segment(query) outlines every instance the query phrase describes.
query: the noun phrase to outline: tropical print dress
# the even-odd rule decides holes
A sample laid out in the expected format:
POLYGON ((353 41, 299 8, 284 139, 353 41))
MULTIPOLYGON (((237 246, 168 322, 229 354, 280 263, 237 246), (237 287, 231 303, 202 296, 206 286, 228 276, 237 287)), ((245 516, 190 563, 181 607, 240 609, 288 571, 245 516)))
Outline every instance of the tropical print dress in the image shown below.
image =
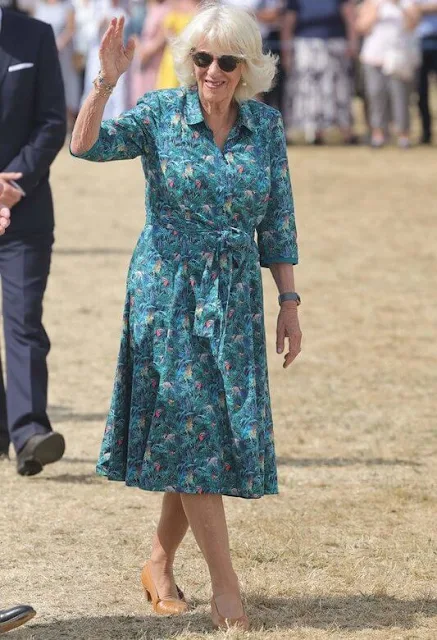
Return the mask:
POLYGON ((261 272, 260 267, 278 262, 297 264, 296 230, 283 124, 278 111, 257 101, 245 101, 222 152, 216 144, 202 114, 197 89, 181 88, 146 94, 135 107, 114 120, 103 121, 97 143, 81 158, 99 162, 141 157, 146 181, 146 222, 130 262, 121 344, 110 410, 97 469, 99 474, 145 490, 188 493, 209 493, 252 498, 278 492, 266 355, 261 272))

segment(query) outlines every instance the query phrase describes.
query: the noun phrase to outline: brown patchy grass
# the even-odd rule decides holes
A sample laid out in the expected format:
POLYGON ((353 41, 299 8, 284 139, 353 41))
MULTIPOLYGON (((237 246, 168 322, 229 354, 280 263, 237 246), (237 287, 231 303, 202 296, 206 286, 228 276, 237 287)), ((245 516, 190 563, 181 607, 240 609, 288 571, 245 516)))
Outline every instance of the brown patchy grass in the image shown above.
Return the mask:
MULTIPOLYGON (((436 341, 436 149, 384 150, 294 147, 290 153, 295 190, 301 246, 301 265, 297 270, 304 343, 302 356, 285 374, 274 351, 276 295, 268 272, 265 281, 271 386, 274 406, 281 495, 257 501, 227 499, 233 553, 254 628, 249 634, 228 633, 235 640, 245 637, 255 640, 305 639, 434 640, 437 636, 436 553, 436 412, 437 364, 436 341)), ((52 339, 50 404, 54 426, 65 434, 68 448, 65 459, 32 479, 18 478, 12 464, 0 466, 1 497, 0 526, 1 604, 30 601, 39 613, 32 623, 14 633, 15 640, 154 640, 172 638, 194 640, 225 637, 212 631, 208 613, 209 584, 207 570, 190 534, 177 560, 178 582, 196 606, 189 615, 173 621, 152 616, 140 590, 139 575, 159 513, 160 495, 133 490, 94 476, 94 467, 108 405, 118 345, 125 276, 129 258, 143 221, 141 171, 137 161, 100 166, 72 160, 64 149, 54 167, 53 180, 57 206, 57 241, 45 310, 46 324, 52 339)))

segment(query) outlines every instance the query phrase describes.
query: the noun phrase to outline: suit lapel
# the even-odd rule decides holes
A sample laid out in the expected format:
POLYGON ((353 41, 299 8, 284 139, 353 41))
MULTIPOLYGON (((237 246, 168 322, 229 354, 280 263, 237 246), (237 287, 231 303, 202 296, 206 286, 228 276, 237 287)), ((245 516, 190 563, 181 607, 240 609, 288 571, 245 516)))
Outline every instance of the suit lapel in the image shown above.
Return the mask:
POLYGON ((13 41, 12 34, 11 15, 7 10, 3 9, 2 12, 2 19, 0 35, 0 87, 8 71, 8 68, 13 58, 12 53, 13 41))

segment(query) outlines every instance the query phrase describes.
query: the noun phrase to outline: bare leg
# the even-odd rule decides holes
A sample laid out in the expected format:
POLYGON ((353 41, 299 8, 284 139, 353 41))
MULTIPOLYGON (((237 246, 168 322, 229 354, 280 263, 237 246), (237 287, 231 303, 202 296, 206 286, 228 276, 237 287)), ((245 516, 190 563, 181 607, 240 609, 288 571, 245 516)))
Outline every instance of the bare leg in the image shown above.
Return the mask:
POLYGON ((152 551, 149 563, 151 574, 160 598, 164 600, 178 597, 176 586, 173 574, 173 565, 176 552, 184 537, 188 528, 188 523, 182 503, 180 494, 176 493, 165 493, 163 498, 161 515, 157 530, 154 536, 152 544, 152 551))
POLYGON ((192 531, 207 563, 210 573, 214 598, 220 614, 227 618, 238 618, 244 614, 238 580, 233 567, 230 552, 227 526, 222 496, 209 494, 199 495, 181 494, 182 504, 192 531))

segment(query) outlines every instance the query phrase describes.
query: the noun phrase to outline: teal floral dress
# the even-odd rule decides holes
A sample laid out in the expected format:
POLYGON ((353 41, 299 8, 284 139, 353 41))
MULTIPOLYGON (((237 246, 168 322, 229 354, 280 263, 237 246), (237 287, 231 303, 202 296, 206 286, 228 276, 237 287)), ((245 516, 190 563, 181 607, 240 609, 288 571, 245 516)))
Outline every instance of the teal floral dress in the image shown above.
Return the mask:
POLYGON ((282 118, 277 111, 255 100, 240 104, 238 119, 221 152, 203 118, 196 89, 183 88, 146 94, 133 109, 113 120, 103 121, 97 143, 80 158, 100 162, 141 157, 146 181, 146 223, 135 248, 128 273, 123 329, 112 400, 97 470, 102 475, 145 490, 188 493, 209 493, 252 498, 278 492, 264 330, 261 266, 282 262, 296 264, 298 259, 293 204, 282 118))

